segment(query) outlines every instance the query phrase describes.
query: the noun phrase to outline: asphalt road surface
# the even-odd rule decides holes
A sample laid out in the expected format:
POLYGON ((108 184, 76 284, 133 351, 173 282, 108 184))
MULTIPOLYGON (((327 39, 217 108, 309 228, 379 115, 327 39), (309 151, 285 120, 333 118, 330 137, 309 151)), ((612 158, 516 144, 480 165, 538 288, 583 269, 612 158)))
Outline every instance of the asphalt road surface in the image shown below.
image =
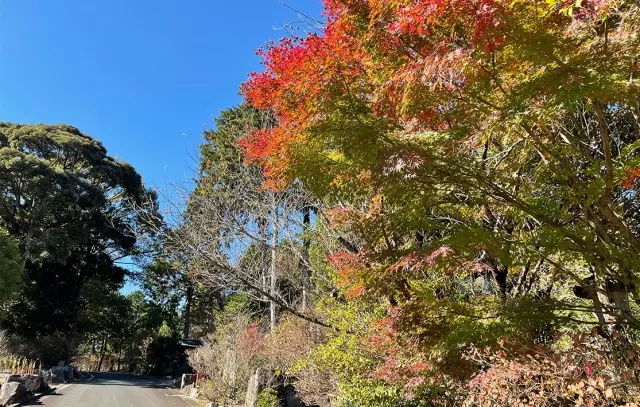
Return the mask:
POLYGON ((195 407, 203 404, 183 396, 175 390, 164 388, 157 381, 137 377, 132 375, 113 373, 92 373, 93 378, 69 384, 58 385, 55 393, 30 402, 24 405, 35 406, 60 407, 195 407))

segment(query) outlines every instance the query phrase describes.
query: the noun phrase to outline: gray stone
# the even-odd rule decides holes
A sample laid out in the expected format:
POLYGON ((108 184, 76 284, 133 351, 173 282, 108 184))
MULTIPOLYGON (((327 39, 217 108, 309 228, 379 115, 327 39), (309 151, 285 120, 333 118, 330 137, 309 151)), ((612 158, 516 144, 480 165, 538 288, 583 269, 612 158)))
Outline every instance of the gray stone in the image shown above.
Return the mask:
POLYGON ((28 391, 34 394, 41 393, 45 391, 48 387, 44 379, 37 375, 29 374, 20 376, 16 375, 12 376, 9 380, 11 382, 18 382, 23 384, 28 391))
POLYGON ((35 394, 41 393, 48 390, 48 386, 43 378, 39 376, 35 375, 29 375, 25 380, 24 384, 27 390, 35 394))
POLYGON ((51 370, 51 381, 54 383, 62 383, 66 381, 65 377, 65 373, 64 370, 58 369, 57 368, 51 370))
POLYGON ((6 382, 21 382, 21 376, 16 374, 12 374, 7 377, 6 382))
POLYGON ((22 383, 16 382, 8 382, 3 385, 0 389, 0 406, 6 406, 23 401, 27 394, 28 393, 26 387, 22 383))

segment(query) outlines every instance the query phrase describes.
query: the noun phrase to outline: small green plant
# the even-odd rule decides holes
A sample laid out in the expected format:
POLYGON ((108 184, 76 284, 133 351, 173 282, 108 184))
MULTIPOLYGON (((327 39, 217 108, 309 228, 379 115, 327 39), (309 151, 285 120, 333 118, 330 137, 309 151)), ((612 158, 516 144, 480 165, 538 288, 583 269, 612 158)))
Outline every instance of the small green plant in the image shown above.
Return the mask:
POLYGON ((266 388, 259 393, 257 401, 257 407, 279 407, 279 402, 276 390, 270 388, 266 388))

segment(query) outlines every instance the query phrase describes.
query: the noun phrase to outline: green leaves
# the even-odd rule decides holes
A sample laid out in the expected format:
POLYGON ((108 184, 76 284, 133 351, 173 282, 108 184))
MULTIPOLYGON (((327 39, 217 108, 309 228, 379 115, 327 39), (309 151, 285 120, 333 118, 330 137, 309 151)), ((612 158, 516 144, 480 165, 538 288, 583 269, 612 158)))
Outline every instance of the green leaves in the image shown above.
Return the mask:
POLYGON ((0 227, 0 311, 8 300, 15 298, 21 287, 23 266, 21 256, 19 251, 18 242, 7 233, 4 229, 0 227))
MULTIPOLYGON (((23 289, 2 323, 14 333, 33 339, 50 334, 57 336, 69 335, 67 342, 72 343, 72 335, 82 335, 82 330, 78 329, 80 308, 86 305, 82 300, 83 288, 88 284, 99 284, 103 292, 112 293, 122 284, 126 271, 117 264, 118 260, 140 252, 142 239, 151 235, 148 225, 138 218, 135 208, 144 202, 155 203, 155 195, 144 187, 141 177, 133 167, 110 157, 102 144, 74 127, 66 125, 27 125, 0 123, 0 223, 18 243, 20 259, 0 268, 8 273, 1 289, 13 289, 16 272, 25 264, 23 289), (16 261, 21 265, 17 268, 12 266, 16 261)), ((56 358, 55 353, 63 350, 43 347, 33 350, 44 358, 56 358)), ((14 243, 8 240, 1 249, 15 251, 14 243)))

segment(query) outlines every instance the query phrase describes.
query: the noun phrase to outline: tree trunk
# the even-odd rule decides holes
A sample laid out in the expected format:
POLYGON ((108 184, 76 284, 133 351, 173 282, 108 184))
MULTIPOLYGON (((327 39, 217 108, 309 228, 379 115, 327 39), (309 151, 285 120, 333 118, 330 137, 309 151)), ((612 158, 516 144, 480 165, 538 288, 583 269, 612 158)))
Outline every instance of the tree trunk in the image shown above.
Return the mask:
POLYGON ((602 328, 603 327, 614 323, 614 319, 610 313, 606 308, 607 303, 609 302, 607 296, 604 292, 605 282, 603 277, 604 273, 603 267, 600 263, 591 265, 592 277, 583 280, 582 285, 574 288, 574 293, 580 298, 584 298, 591 299, 593 306, 593 312, 602 328))
POLYGON ((183 339, 185 340, 189 339, 190 333, 190 321, 191 307, 194 289, 193 283, 189 282, 187 288, 186 292, 185 305, 183 313, 184 323, 183 335, 183 339))
MULTIPOLYGON (((208 332, 213 332, 215 328, 215 310, 210 308, 209 307, 208 312, 209 314, 207 320, 207 326, 208 332)), ((215 299, 214 297, 214 301, 218 301, 215 299)))
POLYGON ((482 256, 485 263, 489 265, 491 274, 496 285, 497 292, 498 298, 505 299, 507 295, 507 281, 508 271, 507 267, 500 265, 493 256, 486 252, 484 252, 482 256))
POLYGON ((523 289, 524 285, 527 280, 528 275, 529 271, 531 268, 531 261, 529 260, 524 266, 520 274, 512 295, 514 297, 515 297, 519 296, 523 289))
POLYGON ((119 372, 121 368, 122 350, 123 345, 123 341, 121 340, 119 343, 118 355, 117 366, 117 371, 119 372))
POLYGON ((302 272, 302 300, 301 307, 303 312, 307 310, 309 303, 308 299, 309 295, 311 271, 310 264, 310 235, 309 237, 310 229, 310 207, 306 205, 303 209, 303 240, 301 264, 302 272))
POLYGON ((495 284, 496 282, 498 292, 497 293, 499 298, 504 299, 507 297, 507 277, 508 271, 506 267, 494 267, 492 270, 492 274, 494 278, 495 284))
POLYGON ((106 351, 106 346, 108 337, 108 333, 105 333, 103 338, 102 345, 100 353, 100 357, 99 362, 97 367, 97 371, 100 372, 101 371, 104 358, 106 351))
POLYGON ((260 240, 259 244, 260 248, 260 283, 262 291, 261 299, 263 304, 265 304, 268 302, 268 298, 264 293, 269 291, 268 274, 267 257, 268 259, 268 248, 267 241, 268 237, 267 226, 267 219, 263 218, 258 220, 259 228, 260 240))
POLYGON ((127 364, 128 368, 128 372, 133 372, 133 370, 131 364, 131 357, 133 350, 133 345, 131 344, 129 344, 127 351, 125 357, 126 355, 127 364))
POLYGON ((630 317, 630 313, 629 292, 627 285, 622 282, 607 281, 607 289, 609 301, 615 309, 619 314, 619 318, 624 322, 624 320, 630 317))
MULTIPOLYGON (((273 215, 271 249, 271 262, 269 279, 270 277, 270 288, 269 292, 272 298, 278 298, 277 297, 277 278, 276 274, 277 260, 278 228, 278 208, 275 196, 273 198, 273 209, 272 207, 273 215)), ((272 299, 270 301, 270 326, 272 331, 274 330, 276 323, 276 302, 272 299)))

